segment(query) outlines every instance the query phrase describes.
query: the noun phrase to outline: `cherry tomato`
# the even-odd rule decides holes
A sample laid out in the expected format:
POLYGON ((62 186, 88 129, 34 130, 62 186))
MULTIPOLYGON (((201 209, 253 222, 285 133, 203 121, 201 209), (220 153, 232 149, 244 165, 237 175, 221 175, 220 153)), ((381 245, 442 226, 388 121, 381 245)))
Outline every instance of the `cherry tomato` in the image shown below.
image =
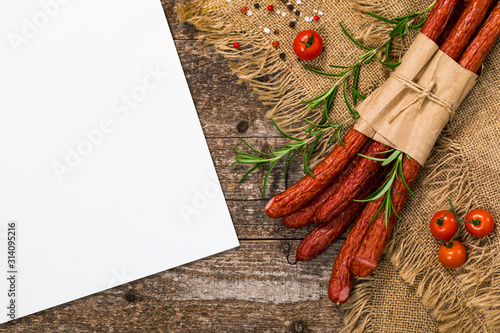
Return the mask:
POLYGON ((440 246, 439 253, 439 259, 443 266, 450 268, 456 268, 460 266, 465 262, 466 258, 466 250, 464 246, 460 241, 454 240, 452 245, 449 249, 445 244, 450 243, 448 242, 440 246))
POLYGON ((293 43, 293 48, 295 53, 300 59, 307 60, 311 60, 317 57, 321 52, 323 48, 323 42, 321 36, 316 32, 312 30, 304 30, 298 34, 293 43))
POLYGON ((458 225, 454 215, 451 211, 446 215, 447 210, 443 210, 436 213, 431 220, 430 225, 430 229, 433 235, 437 238, 443 240, 448 240, 452 238, 458 230, 458 225), (440 225, 438 224, 441 217, 442 219, 442 224, 440 225))
POLYGON ((481 209, 475 209, 468 213, 466 217, 466 221, 474 221, 479 220, 479 225, 475 225, 472 223, 465 223, 465 226, 468 232, 474 236, 478 237, 482 237, 490 234, 494 227, 494 220, 492 215, 488 211, 481 209))

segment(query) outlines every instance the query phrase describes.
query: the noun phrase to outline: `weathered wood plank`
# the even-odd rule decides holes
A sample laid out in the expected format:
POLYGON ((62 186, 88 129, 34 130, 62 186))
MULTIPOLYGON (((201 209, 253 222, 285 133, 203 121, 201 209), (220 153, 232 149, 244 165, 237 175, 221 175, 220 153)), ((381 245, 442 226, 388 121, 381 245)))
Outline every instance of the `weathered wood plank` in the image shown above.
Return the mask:
MULTIPOLYGON (((266 216, 264 212, 264 208, 267 200, 241 201, 228 200, 227 202, 233 221, 237 234, 240 239, 256 239, 260 240, 267 239, 298 240, 302 240, 314 227, 314 225, 306 228, 298 229, 291 229, 286 227, 282 224, 281 219, 272 219, 266 216)), ((347 235, 347 231, 338 238, 344 239, 347 235)))
MULTIPOLYGON (((265 176, 268 170, 266 166, 255 171, 251 174, 241 183, 239 183, 240 178, 254 165, 239 165, 231 167, 235 160, 237 152, 232 146, 234 146, 242 150, 250 152, 251 150, 237 138, 207 138, 208 143, 226 199, 231 200, 258 200, 263 198, 262 193, 263 184, 265 176)), ((267 197, 269 198, 285 189, 284 184, 283 175, 284 161, 280 161, 273 170, 268 181, 267 197)), ((248 138, 247 142, 256 148, 262 151, 283 148, 287 140, 284 138, 248 138)), ((304 176, 303 168, 299 155, 296 160, 291 163, 288 172, 288 178, 289 184, 293 184, 299 180, 304 176)))
POLYGON ((264 116, 269 108, 264 106, 245 84, 238 84, 237 79, 230 70, 225 59, 220 55, 215 53, 213 47, 206 45, 201 41, 188 40, 175 42, 177 49, 206 137, 277 137, 281 136, 269 119, 264 116))
POLYGON ((178 332, 195 331, 224 332, 255 331, 264 332, 339 332, 343 327, 341 310, 328 300, 327 287, 331 267, 341 242, 334 245, 323 255, 313 261, 292 266, 287 263, 286 254, 298 245, 298 241, 243 241, 239 248, 161 273, 27 317, 17 320, 15 325, 6 324, 0 327, 0 332, 52 332, 56 331, 71 332, 178 332))
MULTIPOLYGON (((269 219, 263 211, 266 201, 260 198, 265 169, 250 176, 244 184, 237 184, 246 167, 228 168, 236 156, 230 144, 242 146, 237 137, 258 138, 248 140, 261 149, 282 147, 285 141, 265 117, 267 110, 245 85, 237 83, 224 58, 216 53, 214 49, 195 39, 196 30, 192 25, 180 23, 175 12, 179 0, 161 0, 200 118, 222 185, 240 239, 263 239, 243 242, 239 248, 78 300, 17 320, 15 325, 0 325, 0 332, 175 332, 198 331, 221 332, 256 331, 277 332, 339 332, 343 327, 341 311, 327 299, 326 288, 332 263, 343 240, 340 240, 322 256, 311 262, 291 266, 286 261, 286 254, 294 251, 308 230, 291 230, 283 226, 279 220, 269 219)), ((281 173, 274 173, 270 179, 268 197, 284 190, 281 173)), ((290 183, 295 182, 303 176, 300 163, 295 163, 290 170, 290 183)))

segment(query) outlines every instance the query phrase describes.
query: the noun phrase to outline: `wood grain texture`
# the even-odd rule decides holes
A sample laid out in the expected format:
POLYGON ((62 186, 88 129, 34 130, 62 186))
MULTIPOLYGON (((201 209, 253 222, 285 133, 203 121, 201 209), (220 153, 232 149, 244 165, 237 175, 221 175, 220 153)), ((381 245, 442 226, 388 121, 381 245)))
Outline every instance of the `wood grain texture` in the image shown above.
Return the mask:
MULTIPOLYGON (((238 84, 222 56, 216 54, 214 49, 195 39, 196 29, 192 26, 180 23, 174 11, 178 4, 176 0, 162 0, 163 5, 223 189, 241 244, 239 248, 56 307, 18 320, 13 324, 0 325, 0 332, 187 332, 337 332, 343 328, 341 311, 327 299, 327 286, 331 268, 336 254, 342 243, 342 238, 324 254, 313 261, 292 266, 287 263, 286 254, 293 253, 308 230, 291 230, 284 227, 279 220, 272 220, 263 213, 266 200, 262 200, 262 185, 265 169, 252 175, 242 185, 237 182, 247 168, 240 166, 229 169, 235 155, 232 144, 243 147, 238 138, 242 136, 261 149, 282 147, 284 141, 265 116, 267 110, 245 85, 238 84)), ((283 190, 282 174, 275 174, 270 180, 269 197, 283 190)), ((294 182, 303 176, 300 163, 296 163, 289 171, 289 181, 294 182)))
POLYGON ((268 332, 336 332, 342 328, 342 316, 335 304, 330 302, 325 292, 332 264, 341 242, 334 245, 322 256, 313 261, 291 266, 286 260, 286 254, 296 249, 299 241, 242 241, 239 248, 201 260, 87 297, 17 320, 15 324, 1 325, 1 332, 169 332, 203 331, 208 332, 240 332, 245 331, 268 332))

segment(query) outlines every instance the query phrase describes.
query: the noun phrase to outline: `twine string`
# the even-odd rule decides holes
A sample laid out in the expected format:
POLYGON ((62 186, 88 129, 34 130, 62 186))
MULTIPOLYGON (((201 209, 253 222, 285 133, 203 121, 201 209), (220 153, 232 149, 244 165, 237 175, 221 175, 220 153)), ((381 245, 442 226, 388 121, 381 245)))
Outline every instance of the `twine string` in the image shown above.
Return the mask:
POLYGON ((409 109, 411 106, 416 105, 416 109, 419 110, 422 106, 426 99, 428 99, 444 108, 449 114, 450 118, 454 116, 454 111, 453 107, 450 103, 438 96, 433 93, 432 90, 435 86, 435 82, 432 81, 428 87, 424 87, 415 82, 414 82, 403 76, 394 72, 393 71, 390 75, 396 80, 408 88, 411 89, 417 93, 415 99, 400 109, 389 119, 389 123, 391 123, 405 111, 409 109))

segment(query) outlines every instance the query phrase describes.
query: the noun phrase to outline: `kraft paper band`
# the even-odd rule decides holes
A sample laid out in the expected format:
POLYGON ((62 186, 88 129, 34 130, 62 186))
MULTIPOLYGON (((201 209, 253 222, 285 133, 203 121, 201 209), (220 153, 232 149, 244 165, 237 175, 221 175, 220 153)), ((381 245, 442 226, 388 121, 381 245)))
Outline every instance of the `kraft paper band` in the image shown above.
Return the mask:
POLYGON ((420 33, 402 59, 401 64, 385 83, 378 88, 364 101, 357 107, 360 117, 354 128, 366 135, 376 140, 406 153, 423 165, 427 159, 441 131, 474 85, 477 79, 477 75, 463 68, 456 62, 441 51, 438 46, 424 34, 420 33))

